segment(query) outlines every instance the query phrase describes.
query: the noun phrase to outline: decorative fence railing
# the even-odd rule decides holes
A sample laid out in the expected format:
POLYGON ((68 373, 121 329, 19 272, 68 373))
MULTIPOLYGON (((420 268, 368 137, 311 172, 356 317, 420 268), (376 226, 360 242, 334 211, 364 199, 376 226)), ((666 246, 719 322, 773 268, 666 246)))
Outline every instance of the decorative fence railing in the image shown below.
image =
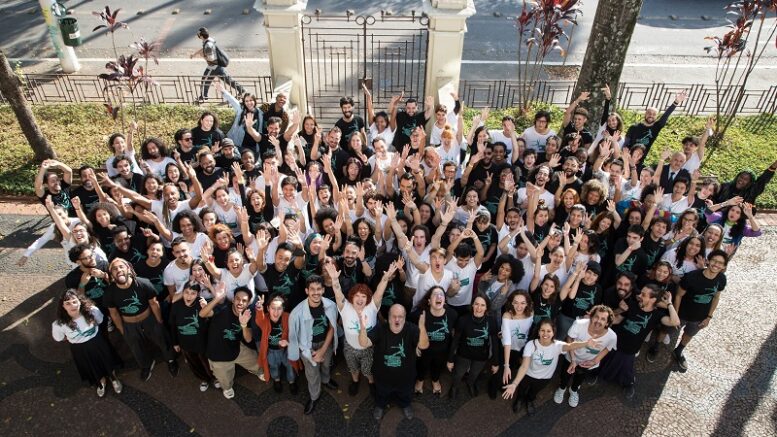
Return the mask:
MULTIPOLYGON (((687 89, 689 96, 684 104, 676 112, 691 115, 715 114, 717 97, 714 85, 698 84, 693 85, 668 83, 620 83, 617 92, 617 107, 636 110, 643 110, 650 105, 662 109, 670 104, 679 90, 687 89)), ((458 93, 463 103, 470 107, 486 107, 501 109, 519 106, 519 82, 506 80, 461 80, 458 93)), ((764 114, 774 114, 777 109, 777 85, 773 85, 766 89, 746 89, 738 113, 743 115, 764 114)), ((532 96, 532 100, 538 100, 565 108, 572 99, 576 81, 540 81, 532 96)), ((721 93, 724 102, 729 103, 734 99, 740 87, 728 86, 721 93)))
MULTIPOLYGON (((23 74, 23 85, 27 99, 34 104, 65 103, 98 103, 106 101, 103 90, 106 86, 116 82, 109 82, 91 75, 31 74, 23 74)), ((152 76, 158 85, 150 87, 146 98, 149 103, 188 104, 194 102, 199 95, 202 78, 198 76, 152 76)), ((268 76, 233 76, 233 78, 263 101, 273 101, 273 89, 272 78, 268 76)), ((215 88, 211 87, 210 95, 213 100, 216 95, 215 88)), ((6 103, 5 99, 0 94, 0 103, 6 103)), ((136 97, 140 98, 141 91, 137 90, 136 97)))

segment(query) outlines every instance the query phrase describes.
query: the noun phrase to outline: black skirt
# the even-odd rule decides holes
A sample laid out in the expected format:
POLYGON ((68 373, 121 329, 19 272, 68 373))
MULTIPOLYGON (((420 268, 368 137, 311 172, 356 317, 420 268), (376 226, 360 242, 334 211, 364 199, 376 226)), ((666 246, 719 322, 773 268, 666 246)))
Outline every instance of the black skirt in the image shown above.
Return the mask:
POLYGON ((103 335, 97 334, 95 337, 83 343, 71 343, 70 347, 76 367, 80 376, 83 381, 88 381, 91 385, 96 386, 103 377, 109 378, 114 370, 118 368, 119 366, 114 357, 118 356, 111 345, 103 335))

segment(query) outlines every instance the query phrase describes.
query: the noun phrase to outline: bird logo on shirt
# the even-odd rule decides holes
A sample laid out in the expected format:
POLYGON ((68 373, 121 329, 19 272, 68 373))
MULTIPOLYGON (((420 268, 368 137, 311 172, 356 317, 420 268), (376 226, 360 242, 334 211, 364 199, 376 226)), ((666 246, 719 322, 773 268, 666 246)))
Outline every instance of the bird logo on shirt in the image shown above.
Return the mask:
POLYGON ((406 357, 404 345, 404 339, 397 346, 393 346, 389 349, 397 349, 397 351, 392 354, 388 355, 384 355, 384 364, 386 367, 390 367, 394 368, 401 367, 402 363, 402 359, 406 357))

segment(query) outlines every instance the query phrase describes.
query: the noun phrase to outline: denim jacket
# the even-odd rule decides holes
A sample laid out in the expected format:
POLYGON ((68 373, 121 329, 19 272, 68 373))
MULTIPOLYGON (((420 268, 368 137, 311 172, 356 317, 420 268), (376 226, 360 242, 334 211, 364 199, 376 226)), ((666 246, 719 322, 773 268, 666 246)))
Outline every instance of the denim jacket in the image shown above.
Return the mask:
MULTIPOLYGON (((288 359, 292 361, 298 360, 302 354, 309 362, 312 362, 312 343, 313 333, 312 333, 314 321, 309 309, 307 299, 296 306, 292 311, 289 318, 289 336, 288 359)), ((337 314, 337 308, 335 303, 331 300, 322 297, 322 302, 327 317, 332 328, 336 330, 337 314)), ((336 351, 338 346, 338 338, 336 332, 333 336, 333 350, 336 351)))

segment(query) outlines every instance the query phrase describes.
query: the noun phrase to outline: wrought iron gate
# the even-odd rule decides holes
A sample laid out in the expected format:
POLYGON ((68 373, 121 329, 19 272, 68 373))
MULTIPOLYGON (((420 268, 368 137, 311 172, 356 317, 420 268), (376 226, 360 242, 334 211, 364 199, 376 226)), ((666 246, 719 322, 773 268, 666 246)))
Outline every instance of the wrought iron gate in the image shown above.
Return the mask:
POLYGON ((358 113, 362 113, 368 123, 362 83, 372 92, 375 111, 386 110, 393 95, 398 95, 404 91, 405 97, 414 97, 423 102, 425 86, 427 48, 428 44, 428 17, 413 14, 409 16, 393 16, 382 11, 379 17, 347 13, 341 16, 325 16, 318 12, 314 15, 305 15, 302 19, 303 49, 305 60, 305 78, 309 110, 318 120, 320 126, 329 127, 342 116, 339 106, 339 99, 345 96, 352 97, 356 103, 358 113))

